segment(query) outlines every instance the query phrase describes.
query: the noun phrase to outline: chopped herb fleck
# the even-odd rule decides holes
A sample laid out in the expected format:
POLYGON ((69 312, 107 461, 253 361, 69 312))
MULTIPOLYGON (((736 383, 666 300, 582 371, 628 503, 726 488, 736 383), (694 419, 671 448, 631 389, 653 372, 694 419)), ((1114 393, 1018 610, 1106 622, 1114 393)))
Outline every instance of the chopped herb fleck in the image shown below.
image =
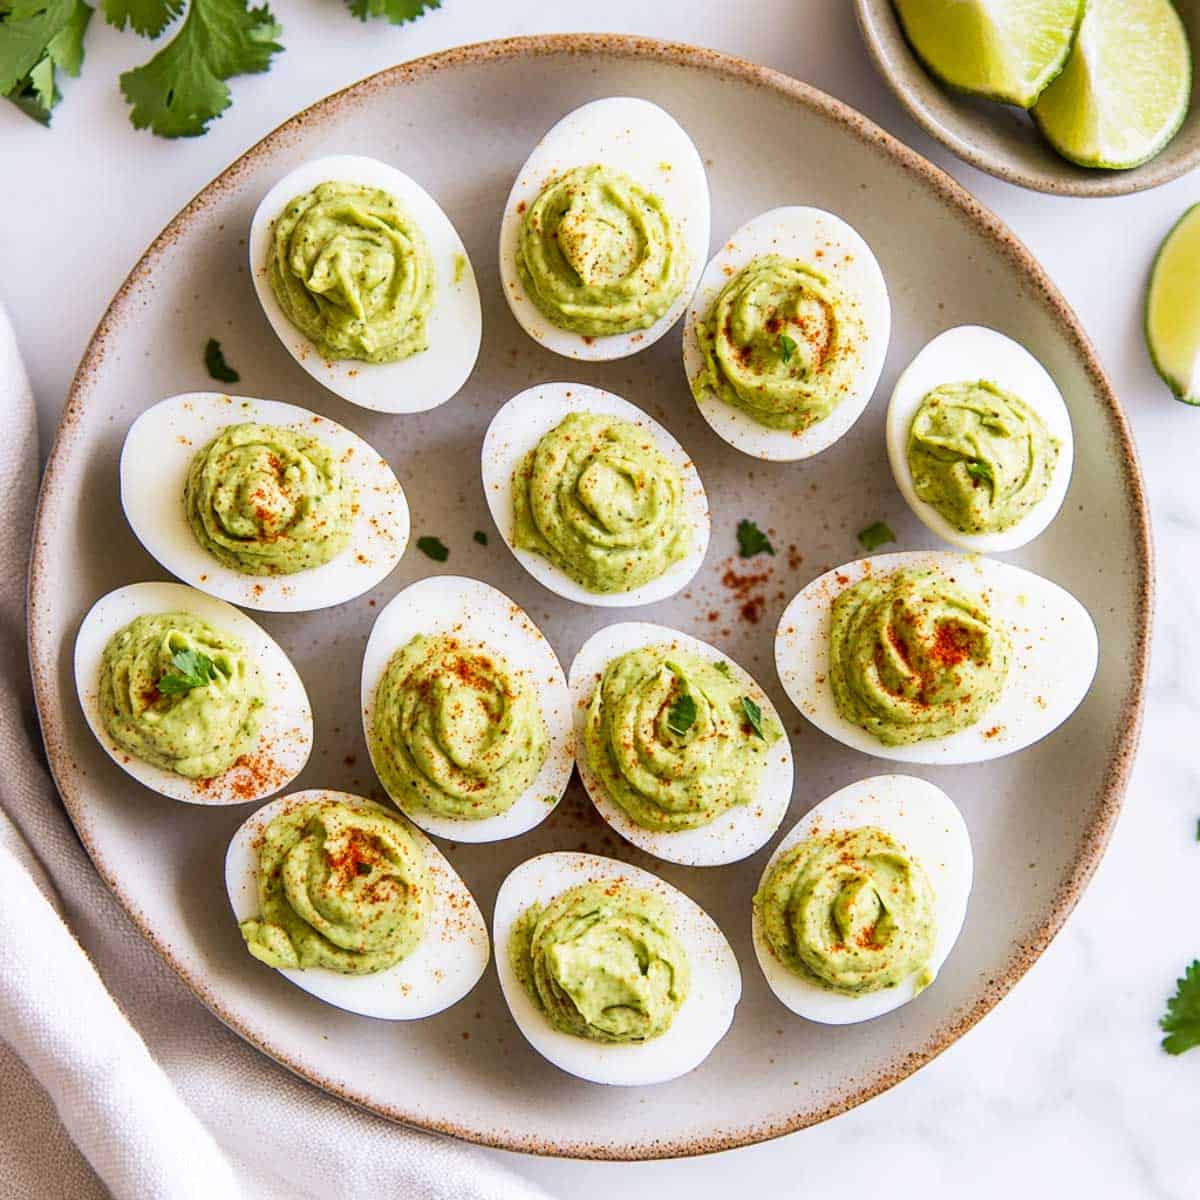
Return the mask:
POLYGON ((360 876, 367 875, 371 873, 372 868, 370 864, 363 861, 358 861, 356 864, 356 873, 360 876))
POLYGON ((760 706, 750 698, 743 696, 740 702, 743 713, 758 738, 765 741, 765 736, 762 729, 762 714, 760 706))
POLYGON ((861 545, 869 552, 886 543, 896 541, 896 537, 892 529, 885 522, 876 522, 857 533, 857 538, 861 545))
POLYGON ((216 339, 210 338, 206 344, 204 354, 204 362, 209 375, 215 380, 225 383, 237 383, 240 379, 239 373, 229 366, 224 356, 220 343, 216 339))
POLYGON ((181 695, 189 691, 206 685, 217 677, 217 667, 208 656, 196 650, 185 649, 173 653, 171 660, 173 670, 163 675, 158 682, 157 687, 160 692, 167 695, 181 695))
POLYGON ((667 725, 670 731, 680 736, 685 735, 694 723, 697 715, 697 708, 695 700, 690 694, 685 692, 676 699, 668 714, 667 725))
POLYGON ((1176 994, 1167 1002, 1167 1013, 1160 1019, 1160 1028, 1169 1035, 1162 1040, 1162 1048, 1172 1055, 1177 1055, 1200 1044, 1200 959, 1193 961, 1186 970, 1184 977, 1177 980, 1176 994))
POLYGON ((482 546, 488 546, 488 536, 486 532, 478 530, 473 533, 473 540, 478 544, 482 546))
POLYGON ((795 340, 786 334, 782 334, 779 338, 780 353, 782 360, 785 364, 789 363, 798 348, 795 340))
POLYGON ((719 660, 713 664, 714 668, 727 678, 731 678, 731 670, 727 661, 719 660))
POLYGON ((965 468, 969 476, 973 479, 991 484, 995 481, 991 466, 987 462, 971 460, 965 463, 965 468))
POLYGON ((737 528, 737 535, 740 557, 747 558, 753 557, 761 553, 766 553, 773 556, 775 552, 771 542, 754 521, 747 519, 742 519, 737 528))
POLYGON ((431 536, 422 536, 417 541, 417 548, 436 562, 445 562, 449 556, 449 550, 439 538, 431 536))

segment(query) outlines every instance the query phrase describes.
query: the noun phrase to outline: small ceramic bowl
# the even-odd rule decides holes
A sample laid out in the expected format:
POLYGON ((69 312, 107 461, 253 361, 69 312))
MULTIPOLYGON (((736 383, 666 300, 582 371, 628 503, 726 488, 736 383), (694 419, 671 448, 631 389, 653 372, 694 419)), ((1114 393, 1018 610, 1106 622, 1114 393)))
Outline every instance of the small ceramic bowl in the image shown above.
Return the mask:
MULTIPOLYGON (((891 0, 854 0, 859 27, 874 64, 911 116, 931 135, 965 161, 1007 182, 1048 193, 1083 197, 1123 195, 1155 187, 1172 180, 1200 164, 1200 80, 1194 81, 1190 109, 1179 132, 1160 154, 1138 168, 1122 171, 1082 168, 1062 158, 1045 141, 1029 117, 1018 109, 947 89, 927 72, 906 40, 891 0)), ((1196 75, 1200 75, 1200 0, 1174 0, 1188 31, 1196 75)))

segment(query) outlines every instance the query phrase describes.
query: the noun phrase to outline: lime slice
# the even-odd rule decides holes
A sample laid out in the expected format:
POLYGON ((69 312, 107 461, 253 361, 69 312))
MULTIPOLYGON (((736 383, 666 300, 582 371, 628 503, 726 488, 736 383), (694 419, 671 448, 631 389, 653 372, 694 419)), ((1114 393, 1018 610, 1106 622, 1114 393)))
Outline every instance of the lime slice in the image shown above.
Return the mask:
POLYGON ((1069 53, 1084 6, 1084 0, 895 0, 895 6, 908 40, 929 71, 950 86, 1029 109, 1045 87, 1061 71, 1069 53))
POLYGON ((1200 406, 1200 286, 1200 207, 1198 203, 1185 212, 1163 242, 1153 266, 1146 299, 1145 332, 1150 355, 1157 370, 1179 400, 1200 406))
POLYGON ((1043 133, 1061 155, 1084 166, 1123 169, 1137 166, 1160 152, 1178 130, 1188 110, 1191 82, 1191 62, 1185 28, 1170 0, 1089 0, 1075 45, 1060 76, 1044 91, 1033 111, 1043 133))

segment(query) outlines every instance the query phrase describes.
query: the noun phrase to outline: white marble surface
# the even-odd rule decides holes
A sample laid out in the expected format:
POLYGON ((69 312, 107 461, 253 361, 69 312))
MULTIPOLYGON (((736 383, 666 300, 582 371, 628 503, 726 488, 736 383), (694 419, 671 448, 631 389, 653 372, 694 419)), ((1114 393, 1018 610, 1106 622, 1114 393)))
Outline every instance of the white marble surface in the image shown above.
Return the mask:
POLYGON ((1175 1060, 1159 1051, 1156 1024, 1177 973, 1200 949, 1198 921, 1200 772, 1186 751, 1200 718, 1200 601, 1196 587, 1200 501, 1196 485, 1200 414, 1173 401, 1150 369, 1141 338, 1141 295, 1154 248, 1181 210, 1200 199, 1200 172, 1142 196, 1100 201, 1054 199, 1014 189, 955 161, 916 129, 875 76, 859 44, 848 0, 606 0, 599 5, 570 0, 445 0, 445 8, 402 30, 348 20, 336 0, 277 0, 287 48, 268 75, 234 80, 235 104, 204 138, 169 143, 132 130, 115 83, 117 74, 149 56, 145 42, 92 21, 83 78, 69 81, 51 133, 0 103, 0 290, 15 319, 39 400, 46 445, 80 354, 107 301, 153 235, 214 174, 293 111, 375 69, 454 44, 519 33, 578 30, 637 32, 712 46, 782 69, 853 104, 947 169, 1003 217, 1038 255, 1079 313, 1116 385, 1136 432, 1153 508, 1159 567, 1158 626, 1145 736, 1123 816, 1105 862, 1063 933, 1021 984, 979 1027, 907 1083, 839 1120, 770 1144, 699 1160, 639 1165, 584 1164, 503 1156, 514 1167, 573 1200, 670 1191, 698 1200, 740 1192, 767 1197, 886 1187, 895 1196, 1074 1196, 1190 1199, 1200 1193, 1200 1051, 1175 1060))

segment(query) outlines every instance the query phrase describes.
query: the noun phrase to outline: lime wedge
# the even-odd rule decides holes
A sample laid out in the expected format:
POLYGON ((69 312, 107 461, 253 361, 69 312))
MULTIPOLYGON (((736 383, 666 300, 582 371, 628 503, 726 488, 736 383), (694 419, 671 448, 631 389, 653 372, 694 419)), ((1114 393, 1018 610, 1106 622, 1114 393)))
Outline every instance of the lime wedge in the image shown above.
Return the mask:
POLYGON ((1084 6, 1084 0, 893 0, 909 43, 931 73, 952 87, 1029 109, 1066 62, 1084 6))
POLYGON ((1200 203, 1186 211, 1165 239, 1155 260, 1146 297, 1145 332, 1150 355, 1157 370, 1179 400, 1200 406, 1200 285, 1200 203))
POLYGON ((1137 166, 1160 152, 1178 130, 1188 110, 1191 82, 1191 62, 1185 28, 1170 0, 1089 0, 1075 45, 1061 74, 1043 93, 1033 111, 1043 133, 1059 153, 1082 166, 1121 169, 1137 166))

